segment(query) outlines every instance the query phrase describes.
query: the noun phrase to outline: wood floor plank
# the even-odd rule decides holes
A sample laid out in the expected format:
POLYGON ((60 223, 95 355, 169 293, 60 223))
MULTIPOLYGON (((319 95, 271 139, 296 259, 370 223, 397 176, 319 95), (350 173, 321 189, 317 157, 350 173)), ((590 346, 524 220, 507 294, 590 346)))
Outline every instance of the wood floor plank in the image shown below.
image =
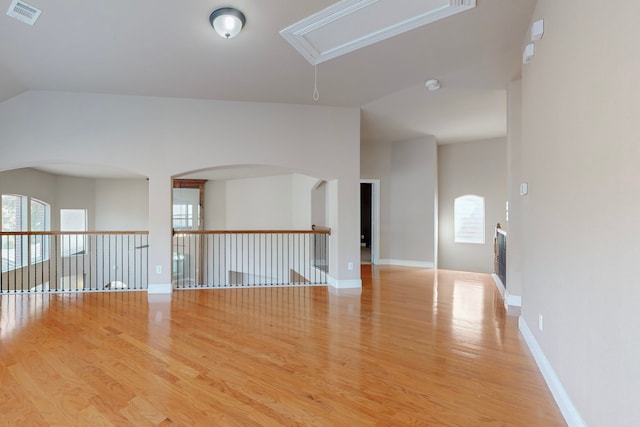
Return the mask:
POLYGON ((6 425, 134 425, 275 426, 281 425, 338 426, 396 425, 463 426, 564 426, 564 421, 517 328, 517 318, 507 315, 489 275, 391 266, 364 266, 362 293, 334 292, 324 287, 199 290, 174 292, 169 303, 152 303, 144 292, 55 295, 0 295, 0 412, 6 425))

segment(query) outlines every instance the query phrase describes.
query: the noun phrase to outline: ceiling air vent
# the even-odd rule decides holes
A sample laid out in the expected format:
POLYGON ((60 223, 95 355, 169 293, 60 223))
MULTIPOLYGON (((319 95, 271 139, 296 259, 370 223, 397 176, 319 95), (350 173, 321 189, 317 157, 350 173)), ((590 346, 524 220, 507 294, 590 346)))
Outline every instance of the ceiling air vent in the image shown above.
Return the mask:
POLYGON ((33 26, 35 22, 40 15, 42 11, 28 4, 18 0, 13 0, 8 10, 7 15, 17 20, 30 25, 33 26))

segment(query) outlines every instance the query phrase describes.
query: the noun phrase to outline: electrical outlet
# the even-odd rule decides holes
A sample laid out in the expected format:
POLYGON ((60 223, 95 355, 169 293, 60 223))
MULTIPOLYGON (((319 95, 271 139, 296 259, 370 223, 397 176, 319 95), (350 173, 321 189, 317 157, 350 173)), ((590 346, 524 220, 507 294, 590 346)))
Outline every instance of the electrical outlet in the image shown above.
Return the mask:
POLYGON ((156 274, 162 274, 162 267, 161 265, 157 265, 156 268, 156 274))
POLYGON ((543 332, 543 315, 541 314, 539 314, 538 319, 538 323, 539 331, 543 332))
POLYGON ((349 262, 348 265, 348 270, 353 270, 354 267, 353 262, 349 262))

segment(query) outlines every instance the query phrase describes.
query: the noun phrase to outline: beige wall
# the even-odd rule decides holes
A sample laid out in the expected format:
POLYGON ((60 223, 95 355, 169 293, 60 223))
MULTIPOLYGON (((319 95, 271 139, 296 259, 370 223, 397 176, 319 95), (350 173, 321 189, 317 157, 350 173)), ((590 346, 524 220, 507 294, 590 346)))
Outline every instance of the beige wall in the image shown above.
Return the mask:
POLYGON ((101 231, 106 230, 117 230, 139 231, 148 230, 149 209, 148 192, 148 184, 145 178, 137 179, 95 179, 95 230, 101 231))
POLYGON ((170 287, 171 255, 171 197, 173 176, 220 166, 245 165, 269 165, 302 172, 307 175, 333 181, 332 205, 330 251, 336 257, 330 267, 330 275, 338 281, 337 286, 359 286, 359 268, 348 269, 349 263, 359 261, 359 164, 360 116, 357 108, 234 102, 74 93, 29 91, 0 103, 0 139, 3 154, 0 158, 0 171, 55 162, 98 164, 127 170, 149 178, 149 262, 151 267, 150 284, 166 289, 170 287))
POLYGON ((510 83, 508 90, 508 124, 507 147, 507 180, 509 211, 509 219, 501 223, 508 233, 507 258, 507 292, 511 295, 522 296, 522 261, 523 253, 522 206, 524 196, 520 196, 520 184, 525 181, 522 177, 521 148, 522 144, 522 131, 521 127, 522 121, 521 111, 522 107, 521 90, 521 80, 510 83))
POLYGON ((361 179, 376 179, 380 180, 380 212, 379 225, 380 229, 379 256, 380 259, 392 259, 390 246, 391 238, 391 213, 390 190, 391 163, 392 143, 372 142, 367 142, 362 144, 361 149, 361 179))
POLYGON ((438 180, 439 206, 439 214, 438 267, 444 269, 491 273, 493 272, 494 258, 493 239, 496 223, 505 224, 505 204, 507 195, 506 184, 506 142, 505 138, 442 145, 438 147, 438 160, 439 176, 438 180), (454 200, 458 197, 470 194, 477 195, 485 198, 485 244, 458 243, 454 242, 454 200))
POLYGON ((427 267, 435 265, 435 226, 436 222, 435 205, 435 193, 437 189, 437 147, 435 137, 427 137, 417 140, 393 143, 391 157, 390 196, 390 248, 391 258, 390 263, 395 264, 406 261, 427 267))
POLYGON ((389 143, 371 143, 361 144, 361 179, 380 179, 380 230, 379 257, 380 263, 401 264, 430 267, 435 263, 436 215, 437 163, 436 140, 430 136, 418 140, 389 143))
POLYGON ((640 276, 640 237, 637 226, 640 207, 640 101, 640 58, 638 51, 640 3, 632 1, 613 3, 598 0, 539 0, 533 17, 545 19, 545 35, 536 45, 536 54, 532 62, 523 68, 522 89, 522 179, 529 182, 529 195, 522 199, 524 238, 522 316, 578 411, 588 426, 640 426, 640 342, 638 338, 640 290, 637 281, 640 276), (538 327, 538 314, 543 315, 544 324, 542 332, 538 327))
POLYGON ((311 229, 311 191, 317 179, 298 174, 285 174, 281 175, 238 179, 210 181, 205 186, 205 228, 242 229, 311 229))
POLYGON ((50 204, 51 212, 51 230, 59 230, 59 209, 86 209, 88 216, 88 229, 102 231, 118 231, 147 230, 148 214, 148 192, 146 179, 100 179, 84 178, 51 174, 28 168, 0 172, 0 194, 19 194, 38 199, 50 204))

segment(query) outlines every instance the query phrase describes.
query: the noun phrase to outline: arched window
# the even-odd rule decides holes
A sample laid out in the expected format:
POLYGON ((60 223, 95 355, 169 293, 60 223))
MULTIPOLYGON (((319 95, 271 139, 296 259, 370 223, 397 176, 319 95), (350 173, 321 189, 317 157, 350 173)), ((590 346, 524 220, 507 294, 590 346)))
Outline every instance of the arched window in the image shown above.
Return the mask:
MULTIPOLYGON (((30 205, 31 209, 30 215, 31 219, 30 227, 30 231, 38 232, 49 231, 50 229, 50 205, 42 201, 35 199, 31 199, 30 205)), ((49 259, 49 236, 39 235, 31 236, 30 245, 30 249, 31 263, 40 262, 49 259)))
MULTIPOLYGON (((50 231, 50 205, 45 202, 22 195, 12 194, 7 195, 2 194, 2 213, 1 230, 13 232, 50 231)), ((3 272, 23 267, 35 263, 44 261, 49 259, 49 236, 37 235, 28 236, 20 235, 3 235, 0 242, 1 254, 1 266, 3 272)))
POLYGON ((483 197, 475 195, 464 195, 455 199, 454 206, 454 228, 455 226, 454 241, 457 243, 468 243, 485 244, 485 205, 483 197))

